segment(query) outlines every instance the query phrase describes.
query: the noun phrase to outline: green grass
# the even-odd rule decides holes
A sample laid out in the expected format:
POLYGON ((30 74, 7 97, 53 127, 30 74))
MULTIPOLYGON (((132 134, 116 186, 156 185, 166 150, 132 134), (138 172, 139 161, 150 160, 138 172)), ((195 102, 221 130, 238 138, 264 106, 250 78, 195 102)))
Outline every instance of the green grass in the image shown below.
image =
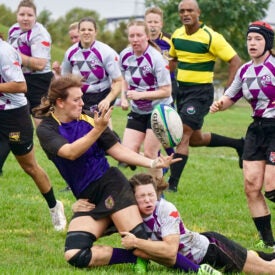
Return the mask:
MULTIPOLYGON (((4 175, 0 179, 0 193, 1 209, 0 222, 1 226, 0 233, 0 249, 1 253, 0 268, 0 274, 87 274, 132 274, 132 267, 126 264, 122 265, 102 267, 91 270, 77 270, 68 265, 63 257, 65 233, 58 233, 53 230, 48 209, 44 200, 30 178, 24 173, 16 162, 14 157, 10 154, 4 166, 4 175)), ((165 193, 166 198, 174 203, 180 211, 186 226, 190 229, 198 231, 217 231, 239 242, 246 247, 253 248, 254 243, 257 239, 257 234, 249 214, 243 189, 243 182, 242 171, 238 166, 237 154, 233 148, 213 148, 201 147, 199 148, 191 148, 189 160, 181 180, 178 193, 165 193)), ((245 135, 246 128, 250 120, 250 110, 246 104, 239 104, 228 111, 206 116, 204 130, 238 138, 245 135)), ((67 219, 71 219, 71 206, 74 201, 73 195, 69 192, 60 192, 66 185, 51 162, 47 159, 36 138, 35 143, 37 159, 42 167, 47 171, 54 187, 56 197, 64 202, 67 219)), ((114 127, 121 137, 125 126, 127 113, 116 107, 113 113, 113 123, 114 127)), ((175 272, 162 266, 152 263, 149 269, 149 274, 174 274, 175 272)), ((112 236, 100 239, 98 243, 120 247, 120 237, 116 234, 112 236)), ((129 169, 122 169, 128 178, 134 173, 129 169)), ((117 165, 116 161, 110 160, 113 165, 117 165)), ((138 168, 137 172, 146 170, 142 168, 138 168)))

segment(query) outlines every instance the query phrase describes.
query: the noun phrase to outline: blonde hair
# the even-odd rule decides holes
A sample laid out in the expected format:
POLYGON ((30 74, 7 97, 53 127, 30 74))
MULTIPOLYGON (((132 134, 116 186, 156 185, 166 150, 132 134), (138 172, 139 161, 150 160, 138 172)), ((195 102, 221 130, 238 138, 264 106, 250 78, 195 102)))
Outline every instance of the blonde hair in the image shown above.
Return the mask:
POLYGON ((68 29, 69 31, 73 30, 78 29, 78 26, 79 22, 74 22, 70 24, 68 29))
POLYGON ((163 20, 163 11, 158 7, 151 7, 147 9, 145 13, 145 18, 148 14, 152 13, 155 14, 160 15, 162 22, 163 20))

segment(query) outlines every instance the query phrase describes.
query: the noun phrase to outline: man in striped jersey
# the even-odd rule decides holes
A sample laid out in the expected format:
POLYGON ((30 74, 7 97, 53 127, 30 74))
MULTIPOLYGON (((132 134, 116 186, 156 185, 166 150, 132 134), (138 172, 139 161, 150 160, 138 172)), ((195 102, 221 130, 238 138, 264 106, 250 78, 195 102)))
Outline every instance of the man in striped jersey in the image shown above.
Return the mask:
POLYGON ((169 179, 169 190, 176 192, 180 177, 188 159, 189 150, 189 146, 202 146, 217 147, 224 146, 236 149, 240 159, 239 165, 242 169, 242 163, 243 139, 236 139, 218 135, 213 133, 202 133, 202 129, 204 118, 209 111, 209 108, 213 101, 214 93, 213 81, 215 60, 219 58, 224 61, 229 63, 229 69, 226 87, 228 87, 232 81, 237 70, 241 64, 241 60, 235 51, 225 39, 222 35, 214 31, 199 21, 200 11, 198 4, 196 0, 183 0, 178 4, 179 15, 183 25, 172 34, 172 44, 169 51, 171 59, 169 64, 171 71, 177 70, 177 81, 179 87, 176 100, 178 112, 182 120, 184 134, 181 142, 177 147, 175 157, 179 157, 183 160, 170 167, 171 175, 169 179))

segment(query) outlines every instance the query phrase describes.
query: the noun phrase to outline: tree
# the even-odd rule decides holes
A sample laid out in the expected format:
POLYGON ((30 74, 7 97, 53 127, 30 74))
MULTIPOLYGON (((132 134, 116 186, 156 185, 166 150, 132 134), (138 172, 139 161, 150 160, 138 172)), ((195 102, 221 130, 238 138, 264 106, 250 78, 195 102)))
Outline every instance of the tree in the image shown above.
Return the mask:
MULTIPOLYGON (((264 18, 267 12, 271 0, 240 0, 236 1, 228 0, 217 0, 213 1, 205 0, 198 0, 201 11, 201 20, 218 32, 222 33, 227 40, 244 60, 248 59, 246 48, 246 31, 249 23, 264 18)), ((165 30, 171 33, 178 27, 181 25, 178 14, 178 5, 179 1, 171 0, 145 0, 145 7, 158 6, 164 11, 165 30)))

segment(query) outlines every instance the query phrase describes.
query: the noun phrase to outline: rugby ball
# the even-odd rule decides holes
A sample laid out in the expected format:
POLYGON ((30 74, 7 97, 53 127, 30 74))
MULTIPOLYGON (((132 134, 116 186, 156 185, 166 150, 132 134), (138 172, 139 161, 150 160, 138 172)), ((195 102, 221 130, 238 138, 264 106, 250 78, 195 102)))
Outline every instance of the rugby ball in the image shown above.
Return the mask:
POLYGON ((166 148, 170 148, 175 146, 179 144, 182 138, 183 134, 183 128, 181 119, 179 115, 176 110, 169 105, 165 104, 158 104, 153 110, 151 116, 151 126, 154 133, 165 149, 166 148))

